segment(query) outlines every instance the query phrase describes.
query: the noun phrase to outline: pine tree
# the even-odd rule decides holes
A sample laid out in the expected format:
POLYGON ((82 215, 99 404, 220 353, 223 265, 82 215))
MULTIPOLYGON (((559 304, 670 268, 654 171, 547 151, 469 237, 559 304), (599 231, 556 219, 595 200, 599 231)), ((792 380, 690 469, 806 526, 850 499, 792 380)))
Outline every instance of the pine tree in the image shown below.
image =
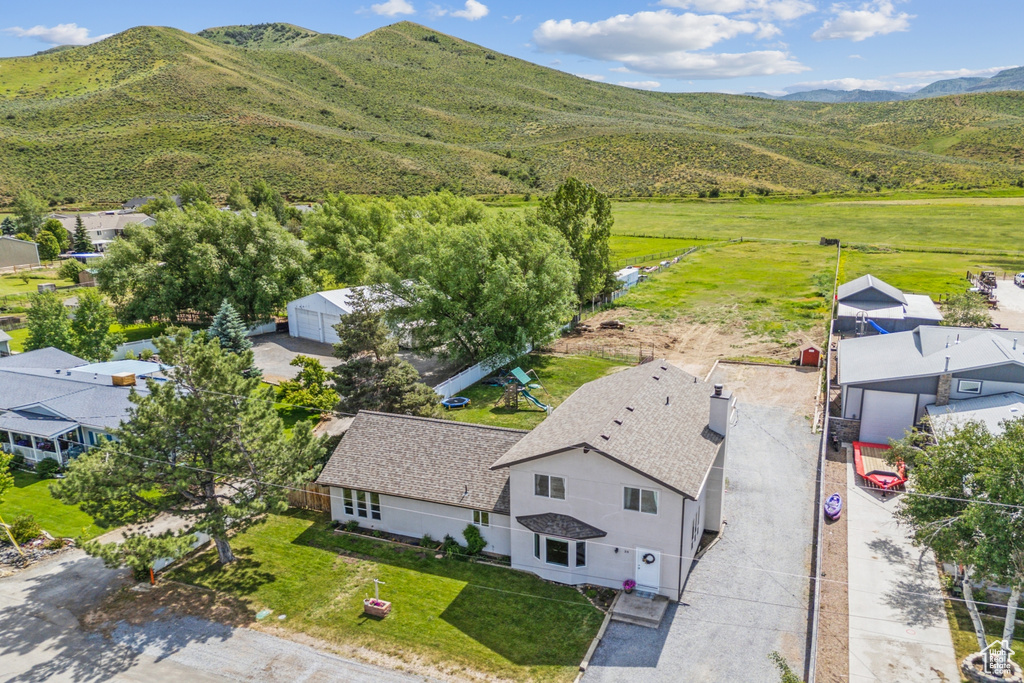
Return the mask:
MULTIPOLYGON (((273 393, 256 378, 245 378, 242 371, 253 363, 251 352, 228 354, 206 335, 195 335, 183 327, 155 340, 160 358, 168 365, 168 382, 149 381, 148 393, 131 393, 132 406, 127 420, 113 431, 114 438, 72 460, 65 478, 55 485, 53 494, 109 525, 151 521, 164 512, 187 519, 194 531, 211 535, 223 565, 235 560, 230 544, 230 536, 266 519, 268 513, 281 513, 287 509, 286 488, 300 486, 315 476, 314 466, 323 454, 323 443, 313 435, 309 422, 298 422, 289 438, 273 405, 273 393)), ((129 550, 144 556, 136 560, 143 564, 148 557, 172 556, 180 547, 180 538, 167 537, 163 548, 154 546, 161 540, 130 545, 124 541, 129 550)), ((104 557, 111 554, 89 544, 86 551, 104 557)))
POLYGON ((10 216, 4 218, 2 222, 0 222, 0 234, 7 236, 15 236, 18 232, 18 227, 14 220, 12 220, 10 216))
POLYGON ((93 253, 94 249, 93 245, 80 215, 76 219, 73 243, 73 250, 77 253, 93 253))
MULTIPOLYGON (((248 336, 245 324, 235 308, 225 299, 222 303, 207 332, 210 337, 218 339, 221 348, 233 354, 238 355, 250 351, 252 347, 252 343, 248 336)), ((253 365, 245 371, 245 377, 261 376, 261 371, 253 365)))

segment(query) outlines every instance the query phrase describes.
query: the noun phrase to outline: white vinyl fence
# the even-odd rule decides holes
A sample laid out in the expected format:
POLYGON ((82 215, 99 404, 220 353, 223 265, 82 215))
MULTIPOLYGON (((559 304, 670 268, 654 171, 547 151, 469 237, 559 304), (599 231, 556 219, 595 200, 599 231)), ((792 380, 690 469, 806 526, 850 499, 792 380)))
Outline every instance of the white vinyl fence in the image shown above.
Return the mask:
MULTIPOLYGON (((153 343, 152 339, 145 339, 136 341, 124 343, 116 347, 113 353, 111 360, 122 360, 126 358, 130 351, 137 358, 143 350, 148 350, 155 353, 157 349, 153 343)), ((263 334, 271 333, 276 331, 276 323, 272 321, 252 328, 247 331, 246 336, 250 337, 263 334)))
MULTIPOLYGON (((443 398, 448 398, 481 380, 497 369, 513 361, 517 357, 503 356, 493 356, 470 367, 451 378, 434 387, 435 392, 443 398)), ((529 353, 534 347, 529 343, 523 353, 529 353)))

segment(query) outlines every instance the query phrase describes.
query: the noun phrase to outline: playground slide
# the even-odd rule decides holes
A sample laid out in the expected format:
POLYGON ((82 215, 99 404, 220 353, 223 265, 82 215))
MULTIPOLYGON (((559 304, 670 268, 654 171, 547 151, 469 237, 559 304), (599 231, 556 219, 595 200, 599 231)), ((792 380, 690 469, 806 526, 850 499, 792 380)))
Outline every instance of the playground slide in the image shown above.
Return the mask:
POLYGON ((545 404, 544 404, 526 390, 524 388, 521 392, 524 397, 525 398, 538 407, 543 410, 547 411, 551 408, 545 404))
POLYGON ((888 334, 889 332, 884 329, 877 324, 872 320, 868 319, 867 322, 875 329, 881 334, 888 334))

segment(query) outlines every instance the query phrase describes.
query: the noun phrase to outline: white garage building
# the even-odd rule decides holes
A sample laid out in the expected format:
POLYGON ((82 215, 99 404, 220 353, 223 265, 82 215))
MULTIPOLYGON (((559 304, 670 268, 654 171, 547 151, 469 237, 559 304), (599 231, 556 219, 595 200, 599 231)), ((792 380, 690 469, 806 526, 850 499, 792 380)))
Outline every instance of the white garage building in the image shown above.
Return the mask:
POLYGON ((290 302, 287 305, 289 336, 298 337, 331 344, 338 342, 338 336, 334 328, 343 316, 352 312, 351 299, 354 290, 367 288, 347 288, 318 292, 290 302))
POLYGON ((842 390, 842 419, 860 421, 860 441, 885 444, 891 439, 900 439, 934 406, 942 407, 958 401, 1010 392, 1024 393, 1024 332, 971 328, 923 326, 911 331, 844 340, 839 343, 838 380, 842 390))

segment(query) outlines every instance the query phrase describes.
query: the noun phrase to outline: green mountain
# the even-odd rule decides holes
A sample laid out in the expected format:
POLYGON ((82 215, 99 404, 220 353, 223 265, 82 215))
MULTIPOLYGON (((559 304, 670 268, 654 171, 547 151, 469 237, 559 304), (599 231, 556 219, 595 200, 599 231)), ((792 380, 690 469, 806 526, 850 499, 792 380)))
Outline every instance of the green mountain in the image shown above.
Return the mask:
POLYGON ((1024 92, 984 93, 935 99, 859 104, 791 102, 730 95, 656 93, 597 83, 517 59, 404 21, 351 40, 284 24, 209 29, 198 36, 171 28, 137 27, 93 44, 29 57, 0 59, 0 203, 26 188, 48 197, 110 202, 169 189, 186 179, 197 180, 223 196, 233 179, 245 183, 263 177, 291 198, 316 198, 329 189, 361 193, 418 193, 445 186, 471 193, 521 193, 547 190, 572 173, 618 195, 680 194, 717 186, 723 191, 765 189, 777 192, 854 191, 877 185, 913 187, 1006 185, 1024 175, 1024 92))
POLYGON ((884 90, 863 90, 859 89, 851 90, 818 89, 814 90, 798 92, 778 97, 779 100, 813 102, 836 103, 865 102, 875 102, 898 101, 910 98, 908 94, 884 90))
POLYGON ((989 92, 1005 90, 1020 90, 1024 89, 1024 67, 1017 67, 1010 69, 1004 70, 978 84, 973 86, 968 90, 971 92, 989 92))
POLYGON ((924 87, 912 94, 912 97, 917 98, 934 97, 965 92, 975 86, 982 84, 990 79, 982 77, 960 77, 962 78, 947 79, 934 82, 924 87))

